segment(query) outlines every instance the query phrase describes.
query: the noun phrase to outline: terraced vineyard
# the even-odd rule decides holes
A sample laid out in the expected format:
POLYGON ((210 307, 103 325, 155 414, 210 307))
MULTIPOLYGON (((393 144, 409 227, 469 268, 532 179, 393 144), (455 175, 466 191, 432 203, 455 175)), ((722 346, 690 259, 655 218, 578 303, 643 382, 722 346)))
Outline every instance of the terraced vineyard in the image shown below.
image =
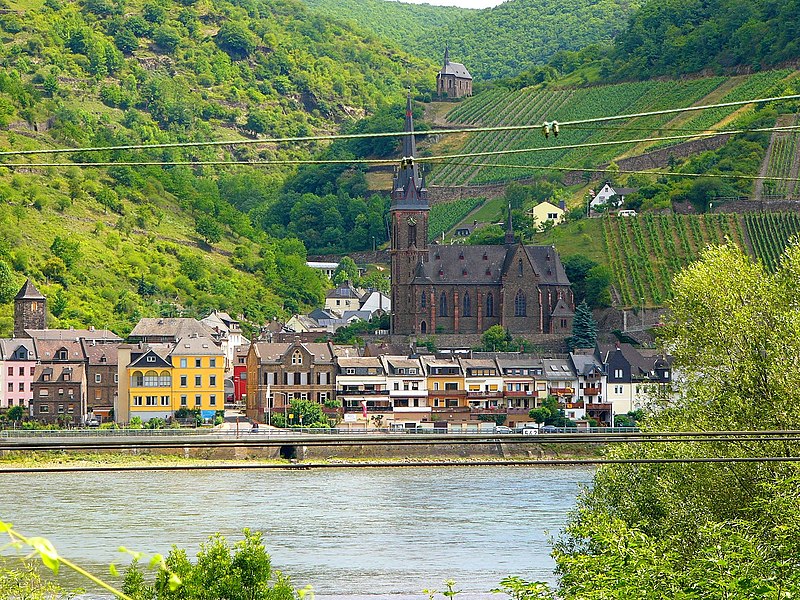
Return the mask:
MULTIPOLYGON (((680 81, 646 81, 571 90, 541 90, 529 88, 514 92, 494 90, 479 95, 460 104, 448 113, 447 119, 454 124, 490 126, 513 125, 534 125, 553 120, 561 122, 682 107, 702 103, 704 98, 724 84, 733 87, 714 101, 725 102, 762 96, 775 90, 777 84, 792 71, 765 71, 748 77, 727 78, 714 77, 680 81)), ((564 149, 565 145, 643 138, 676 133, 669 130, 660 131, 675 115, 663 115, 637 118, 611 124, 562 127, 558 138, 545 139, 538 128, 523 131, 478 133, 470 135, 459 153, 528 149, 535 151, 495 156, 485 156, 459 159, 456 164, 443 164, 434 170, 430 180, 439 185, 460 185, 466 183, 486 183, 529 177, 539 172, 541 167, 554 166, 569 168, 594 167, 608 162, 633 148, 634 144, 595 147, 591 149, 564 149), (486 164, 511 166, 481 166, 486 164)), ((730 116, 736 108, 705 110, 682 124, 681 128, 698 129, 707 128, 730 116)))
POLYGON ((457 224, 461 221, 471 212, 486 200, 482 198, 464 198, 458 200, 447 202, 438 203, 431 206, 428 223, 428 236, 430 241, 449 231, 457 224))
POLYGON ((800 213, 749 213, 744 215, 726 214, 685 215, 647 214, 634 218, 604 217, 602 221, 602 237, 608 265, 612 275, 618 303, 622 306, 639 306, 643 297, 647 305, 659 306, 672 297, 672 280, 675 274, 699 257, 702 250, 707 246, 731 241, 762 262, 770 269, 775 268, 788 240, 800 233, 800 213))
MULTIPOLYGON (((783 178, 780 180, 764 180, 763 185, 763 195, 785 197, 800 196, 800 184, 797 180, 800 163, 800 131, 774 131, 770 149, 768 152, 766 169, 762 173, 769 177, 783 178)), ((796 115, 785 122, 789 125, 794 125, 798 122, 796 115)))
POLYGON ((747 214, 743 216, 752 245, 753 254, 759 259, 770 269, 776 268, 780 257, 786 247, 788 240, 800 234, 800 216, 796 213, 769 213, 765 214, 747 214))

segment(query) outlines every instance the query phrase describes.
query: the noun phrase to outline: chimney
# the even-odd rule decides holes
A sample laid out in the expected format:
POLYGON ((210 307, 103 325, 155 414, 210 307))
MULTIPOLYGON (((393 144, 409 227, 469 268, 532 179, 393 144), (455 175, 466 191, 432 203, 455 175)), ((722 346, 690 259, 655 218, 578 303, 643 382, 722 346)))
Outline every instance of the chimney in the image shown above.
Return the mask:
POLYGON ((564 199, 562 199, 560 200, 558 205, 561 210, 566 210, 566 204, 564 199))

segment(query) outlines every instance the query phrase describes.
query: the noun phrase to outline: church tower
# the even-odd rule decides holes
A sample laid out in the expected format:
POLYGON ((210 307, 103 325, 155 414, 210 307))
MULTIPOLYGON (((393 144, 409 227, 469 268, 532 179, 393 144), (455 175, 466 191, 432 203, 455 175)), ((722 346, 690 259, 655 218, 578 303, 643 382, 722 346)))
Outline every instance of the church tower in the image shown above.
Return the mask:
POLYGON ((46 299, 33 284, 29 278, 15 297, 14 302, 14 337, 27 337, 25 333, 25 329, 46 329, 46 299))
POLYGON ((401 164, 394 177, 390 210, 391 234, 391 294, 393 316, 391 324, 392 333, 413 330, 414 297, 411 283, 414 279, 418 264, 427 260, 428 248, 428 221, 430 208, 424 181, 420 174, 419 165, 415 162, 416 152, 411 99, 409 94, 407 100, 401 164))

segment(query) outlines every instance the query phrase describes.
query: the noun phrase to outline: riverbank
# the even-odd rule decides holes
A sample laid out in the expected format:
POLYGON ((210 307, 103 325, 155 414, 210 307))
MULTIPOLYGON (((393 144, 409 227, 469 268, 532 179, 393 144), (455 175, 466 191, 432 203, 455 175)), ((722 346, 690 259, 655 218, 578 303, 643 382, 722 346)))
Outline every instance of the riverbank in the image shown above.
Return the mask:
POLYGON ((265 468, 373 467, 487 465, 512 465, 559 464, 563 461, 590 460, 602 457, 604 446, 599 444, 532 444, 516 445, 512 448, 501 448, 502 444, 486 447, 453 444, 445 446, 395 447, 353 446, 336 448, 335 453, 329 448, 303 448, 292 458, 282 458, 279 450, 264 448, 194 448, 83 452, 55 451, 0 451, 0 472, 13 472, 25 470, 138 470, 265 468))

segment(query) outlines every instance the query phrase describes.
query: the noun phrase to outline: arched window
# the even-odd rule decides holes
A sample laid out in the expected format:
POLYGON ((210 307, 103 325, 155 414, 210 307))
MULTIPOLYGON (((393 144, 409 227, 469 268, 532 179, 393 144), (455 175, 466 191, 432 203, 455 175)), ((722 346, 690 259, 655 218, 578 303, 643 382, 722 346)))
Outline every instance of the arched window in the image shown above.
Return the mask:
POLYGON ((303 361, 302 357, 302 353, 298 350, 295 350, 292 356, 291 360, 291 364, 294 365, 301 365, 303 361))
POLYGON ((522 259, 519 259, 518 264, 518 274, 519 276, 523 276, 523 263, 522 259))
POLYGON ((143 387, 144 380, 143 375, 141 371, 136 371, 132 374, 131 383, 131 387, 143 387))
POLYGON ((422 321, 420 325, 420 330, 422 334, 425 334, 427 331, 427 325, 425 321, 422 321))
POLYGON ((524 292, 520 289, 517 293, 514 300, 515 312, 515 317, 523 317, 527 315, 526 298, 524 292))
POLYGON ((409 226, 408 233, 408 247, 417 246, 417 228, 416 224, 414 224, 409 226))
POLYGON ((448 316, 447 298, 446 293, 442 292, 440 296, 439 303, 439 316, 448 316))
POLYGON ((144 383, 144 387, 158 387, 158 375, 156 371, 149 370, 145 373, 143 379, 144 383))
POLYGON ((492 293, 488 293, 486 299, 486 317, 494 317, 494 301, 492 293))
POLYGON ((465 291, 463 299, 463 316, 468 317, 466 316, 471 316, 471 301, 469 293, 465 291))
POLYGON ((159 387, 167 387, 171 386, 171 374, 167 371, 162 371, 159 375, 159 387))
POLYGON ((427 296, 426 292, 422 292, 420 298, 420 308, 425 309, 427 305, 427 296))

